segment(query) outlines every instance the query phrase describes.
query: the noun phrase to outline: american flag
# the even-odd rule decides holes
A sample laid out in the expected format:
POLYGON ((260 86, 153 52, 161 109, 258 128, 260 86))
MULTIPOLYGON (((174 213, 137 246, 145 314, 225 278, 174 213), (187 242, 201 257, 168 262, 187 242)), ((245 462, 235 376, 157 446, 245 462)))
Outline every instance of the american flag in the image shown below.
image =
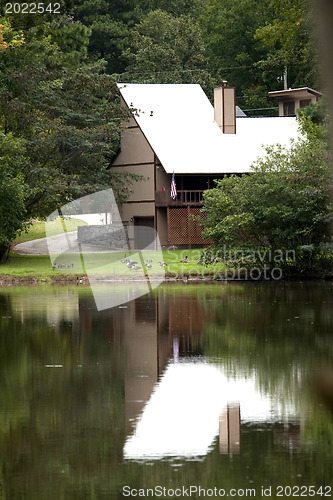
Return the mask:
POLYGON ((176 187, 175 178, 174 172, 173 172, 171 184, 171 196, 173 200, 175 200, 177 196, 177 191, 176 187))

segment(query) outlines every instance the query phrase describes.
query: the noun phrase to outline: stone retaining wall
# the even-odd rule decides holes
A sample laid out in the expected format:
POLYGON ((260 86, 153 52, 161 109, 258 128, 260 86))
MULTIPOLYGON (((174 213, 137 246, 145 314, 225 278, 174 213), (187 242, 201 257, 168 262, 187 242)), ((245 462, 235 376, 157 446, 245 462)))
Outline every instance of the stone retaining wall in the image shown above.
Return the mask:
POLYGON ((77 237, 79 243, 85 243, 91 245, 101 246, 109 248, 120 249, 128 248, 128 236, 127 229, 121 224, 114 224, 110 225, 96 225, 78 226, 77 237))

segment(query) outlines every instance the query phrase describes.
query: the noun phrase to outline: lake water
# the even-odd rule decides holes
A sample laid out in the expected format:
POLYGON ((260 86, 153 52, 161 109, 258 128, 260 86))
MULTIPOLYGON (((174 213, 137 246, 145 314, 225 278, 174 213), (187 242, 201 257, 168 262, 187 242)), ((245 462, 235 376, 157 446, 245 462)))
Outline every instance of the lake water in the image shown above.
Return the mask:
MULTIPOLYGON (((50 500, 55 499, 185 498, 222 497, 283 498, 299 496, 332 499, 333 463, 333 393, 329 393, 333 368, 333 344, 332 283, 188 283, 162 285, 151 293, 111 309, 98 312, 89 287, 48 286, 0 288, 0 454, 1 460, 0 499, 50 500)), ((99 291, 107 295, 111 290, 106 286, 99 291)), ((137 287, 136 282, 118 287, 137 287)))

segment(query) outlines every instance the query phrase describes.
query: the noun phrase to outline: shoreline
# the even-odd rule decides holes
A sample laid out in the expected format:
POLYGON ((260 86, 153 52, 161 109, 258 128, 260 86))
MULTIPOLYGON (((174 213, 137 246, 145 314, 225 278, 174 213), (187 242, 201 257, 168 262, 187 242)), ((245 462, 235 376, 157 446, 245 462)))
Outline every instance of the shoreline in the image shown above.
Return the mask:
MULTIPOLYGON (((165 274, 164 282, 177 282, 181 281, 186 282, 191 281, 224 282, 265 282, 270 283, 274 282, 299 281, 333 281, 333 273, 317 276, 313 275, 309 276, 300 275, 291 277, 283 277, 279 279, 251 279, 243 277, 234 278, 225 273, 220 272, 207 274, 199 273, 184 273, 180 274, 170 273, 165 274)), ((89 285, 89 279, 87 275, 79 275, 75 274, 59 275, 44 277, 36 275, 21 276, 7 274, 9 275, 0 275, 0 287, 27 285, 41 285, 45 284, 52 285, 71 285, 75 284, 79 285, 89 285)), ((114 275, 113 279, 107 278, 99 280, 104 283, 109 282, 130 282, 137 281, 144 282, 147 280, 141 279, 135 276, 114 275)))
MULTIPOLYGON (((166 267, 159 273, 158 268, 147 271, 150 282, 156 280, 166 282, 229 282, 258 282, 265 283, 293 281, 333 281, 333 271, 331 262, 310 263, 306 262, 296 265, 281 267, 266 266, 250 267, 250 263, 243 268, 242 264, 224 262, 202 263, 198 260, 200 256, 197 249, 191 250, 180 250, 168 251, 160 257, 166 267)), ((90 284, 88 276, 84 267, 78 265, 76 273, 73 269, 65 269, 61 271, 50 267, 50 256, 46 254, 17 253, 14 246, 9 259, 0 268, 0 287, 30 285, 69 285, 90 284)), ((104 283, 111 282, 131 283, 136 282, 147 282, 148 276, 143 273, 135 273, 125 270, 120 266, 115 266, 109 271, 115 274, 107 274, 107 267, 103 268, 106 261, 103 256, 102 261, 96 263, 101 265, 96 265, 93 255, 91 271, 98 273, 93 277, 91 272, 87 273, 93 280, 97 279, 104 283)), ((60 267, 73 267, 72 260, 65 260, 60 267)), ((22 245, 35 243, 42 240, 30 240, 22 245)), ((153 259, 155 255, 147 255, 153 259)))

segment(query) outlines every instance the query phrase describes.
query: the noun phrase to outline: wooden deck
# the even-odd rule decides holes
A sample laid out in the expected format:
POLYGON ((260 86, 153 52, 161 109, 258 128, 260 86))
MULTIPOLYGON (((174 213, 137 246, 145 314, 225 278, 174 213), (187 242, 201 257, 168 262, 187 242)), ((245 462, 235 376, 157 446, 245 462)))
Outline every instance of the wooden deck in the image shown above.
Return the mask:
POLYGON ((155 191, 155 203, 157 208, 166 207, 171 207, 202 206, 202 196, 203 190, 181 190, 177 191, 177 196, 175 200, 172 199, 170 190, 163 191, 155 191))

